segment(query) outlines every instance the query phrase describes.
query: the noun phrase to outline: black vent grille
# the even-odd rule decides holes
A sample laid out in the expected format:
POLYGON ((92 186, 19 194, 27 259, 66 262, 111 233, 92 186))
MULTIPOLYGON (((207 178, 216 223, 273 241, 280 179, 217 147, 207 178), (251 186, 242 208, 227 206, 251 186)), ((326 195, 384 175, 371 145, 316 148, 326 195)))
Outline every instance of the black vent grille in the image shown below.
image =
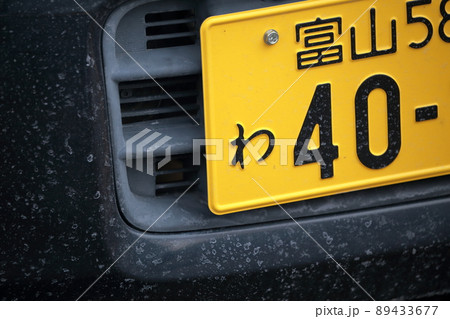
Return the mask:
MULTIPOLYGON (((160 168, 158 166, 164 158, 156 156, 146 160, 152 160, 154 174, 151 176, 147 174, 138 172, 133 169, 128 170, 128 178, 130 187, 134 193, 146 196, 168 195, 183 191, 193 183, 198 175, 199 165, 194 166, 192 150, 188 150, 186 142, 181 140, 187 135, 192 134, 192 124, 179 104, 194 118, 200 110, 199 95, 201 91, 201 74, 163 78, 143 80, 123 82, 119 83, 119 90, 122 122, 125 130, 131 136, 145 127, 161 134, 171 137, 163 147, 171 147, 172 154, 169 162, 160 168), (188 122, 188 126, 182 126, 183 133, 179 132, 181 123, 188 122)), ((191 139, 187 141, 192 145, 191 139)))
POLYGON ((155 158, 155 177, 156 175, 155 184, 155 196, 176 192, 181 192, 187 189, 196 179, 198 175, 199 166, 194 166, 193 163, 192 153, 189 154, 173 155, 170 162, 158 169, 156 163, 159 163, 162 158, 155 158))
POLYGON ((191 45, 196 44, 197 36, 195 14, 193 10, 181 10, 177 11, 173 11, 150 13, 146 14, 145 18, 147 41, 147 49, 155 49, 178 46, 191 45))
POLYGON ((185 76, 155 79, 170 95, 166 94, 153 80, 147 80, 127 82, 123 82, 119 84, 120 99, 123 124, 142 121, 180 116, 186 116, 185 112, 175 103, 174 98, 192 117, 196 116, 199 109, 198 99, 200 80, 200 75, 185 76))

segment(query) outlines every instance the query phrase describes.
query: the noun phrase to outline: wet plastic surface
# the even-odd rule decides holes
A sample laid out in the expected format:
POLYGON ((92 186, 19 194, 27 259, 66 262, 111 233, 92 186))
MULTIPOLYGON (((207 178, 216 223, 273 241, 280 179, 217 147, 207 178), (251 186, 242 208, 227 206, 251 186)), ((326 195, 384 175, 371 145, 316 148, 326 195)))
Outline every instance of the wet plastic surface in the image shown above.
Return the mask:
MULTIPOLYGON (((0 225, 2 234, 0 248, 0 295, 2 299, 76 299, 141 233, 128 225, 119 213, 114 186, 109 130, 100 47, 101 31, 71 0, 56 4, 23 1, 0 4, 0 29, 2 38, 0 99, 1 121, 0 225)), ((247 226, 237 226, 210 231, 164 234, 147 234, 85 295, 85 299, 362 299, 368 298, 291 220, 247 226)), ((440 198, 365 210, 358 209, 343 215, 335 214, 298 220, 306 229, 377 300, 422 298, 450 292, 449 256, 449 197, 441 194, 440 198)), ((100 23, 104 22, 109 12, 119 4, 111 1, 80 2, 100 23)))

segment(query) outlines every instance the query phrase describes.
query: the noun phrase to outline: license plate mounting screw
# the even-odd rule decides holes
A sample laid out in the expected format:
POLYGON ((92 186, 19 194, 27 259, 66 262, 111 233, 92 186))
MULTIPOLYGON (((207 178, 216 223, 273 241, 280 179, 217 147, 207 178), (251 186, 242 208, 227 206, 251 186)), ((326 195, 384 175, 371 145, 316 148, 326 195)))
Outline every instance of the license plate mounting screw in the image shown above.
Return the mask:
POLYGON ((277 43, 279 40, 279 35, 277 31, 273 29, 269 29, 271 30, 267 30, 264 35, 264 42, 269 45, 273 45, 277 43))

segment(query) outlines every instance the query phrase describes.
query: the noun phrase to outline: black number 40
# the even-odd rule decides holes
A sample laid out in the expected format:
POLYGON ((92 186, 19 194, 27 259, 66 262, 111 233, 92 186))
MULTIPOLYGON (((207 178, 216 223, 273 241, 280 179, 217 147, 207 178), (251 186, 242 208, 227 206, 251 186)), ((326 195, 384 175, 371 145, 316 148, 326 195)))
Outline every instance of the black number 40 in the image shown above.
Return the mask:
MULTIPOLYGON (((371 169, 380 169, 386 167, 394 161, 400 151, 401 145, 400 110, 400 92, 396 81, 387 75, 379 74, 367 78, 360 86, 357 91, 355 98, 356 140, 357 154, 359 159, 362 164, 371 169), (382 155, 374 155, 370 150, 369 142, 368 119, 368 98, 370 93, 376 89, 381 89, 385 91, 387 99, 388 129, 388 148, 382 155)), ((318 85, 316 89, 295 145, 294 152, 294 160, 295 166, 299 166, 320 161, 317 157, 313 156, 314 151, 308 150, 306 154, 300 153, 305 150, 305 144, 309 142, 316 125, 319 125, 319 133, 320 145, 318 149, 320 155, 321 179, 332 178, 334 174, 333 162, 338 156, 338 146, 334 145, 332 141, 331 100, 331 85, 327 83, 318 85), (304 157, 307 156, 307 160, 300 161, 296 160, 301 156, 304 157)))

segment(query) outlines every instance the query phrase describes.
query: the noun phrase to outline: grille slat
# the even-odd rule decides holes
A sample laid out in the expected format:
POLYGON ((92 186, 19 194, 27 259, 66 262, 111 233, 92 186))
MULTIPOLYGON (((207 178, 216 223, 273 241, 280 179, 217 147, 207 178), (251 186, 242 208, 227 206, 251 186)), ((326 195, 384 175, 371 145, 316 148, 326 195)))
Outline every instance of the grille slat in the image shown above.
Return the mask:
POLYGON ((192 45, 196 43, 197 39, 197 34, 195 14, 193 10, 181 10, 177 11, 148 13, 145 17, 146 26, 145 31, 147 38, 146 49, 158 49, 179 46, 192 45))
MULTIPOLYGON (((174 106, 170 107, 167 107, 159 109, 159 108, 140 110, 135 110, 123 111, 122 114, 122 118, 126 119, 131 118, 144 116, 148 116, 174 113, 185 112, 178 106, 174 106)), ((183 105, 183 107, 187 112, 192 113, 193 113, 199 110, 199 106, 197 105, 183 105)))
MULTIPOLYGON (((194 83, 199 79, 197 74, 194 75, 180 76, 176 77, 166 78, 158 78, 157 81, 161 86, 165 88, 169 86, 174 87, 179 84, 194 83)), ((153 88, 160 87, 152 79, 147 81, 136 81, 124 82, 120 83, 120 90, 126 89, 145 88, 153 88)))
POLYGON ((169 33, 164 34, 152 35, 150 35, 148 37, 149 41, 147 42, 153 42, 165 40, 170 40, 175 38, 179 38, 192 37, 196 36, 196 32, 192 31, 187 32, 169 33))
POLYGON ((188 168, 184 168, 169 170, 156 171, 155 175, 157 176, 161 175, 165 175, 179 173, 185 173, 196 172, 197 170, 196 168, 192 167, 188 168))
POLYGON ((192 181, 184 181, 180 182, 176 182, 160 184, 156 184, 156 189, 158 195, 158 191, 165 190, 173 190, 185 188, 189 186, 194 182, 192 181))
POLYGON ((195 18, 187 18, 185 19, 178 19, 161 21, 153 22, 148 22, 145 24, 149 27, 163 26, 170 25, 184 24, 193 23, 195 22, 195 18))
POLYGON ((192 10, 178 10, 176 11, 168 11, 154 12, 146 14, 145 18, 145 22, 148 23, 164 21, 171 20, 176 20, 194 16, 194 11, 192 10))
POLYGON ((170 95, 166 94, 153 80, 146 80, 120 83, 119 88, 122 116, 122 121, 124 124, 132 122, 136 122, 154 119, 160 119, 179 116, 186 116, 185 112, 181 109, 177 103, 181 105, 190 115, 196 116, 200 108, 198 102, 200 75, 190 75, 170 78, 165 78, 155 79, 170 95))
POLYGON ((179 98, 188 97, 192 97, 197 96, 198 92, 196 91, 186 91, 182 92, 178 92, 170 93, 169 92, 170 96, 164 93, 162 94, 145 96, 139 97, 121 98, 121 102, 122 104, 133 103, 143 102, 154 101, 164 100, 168 99, 172 100, 172 98, 176 99, 179 98))

